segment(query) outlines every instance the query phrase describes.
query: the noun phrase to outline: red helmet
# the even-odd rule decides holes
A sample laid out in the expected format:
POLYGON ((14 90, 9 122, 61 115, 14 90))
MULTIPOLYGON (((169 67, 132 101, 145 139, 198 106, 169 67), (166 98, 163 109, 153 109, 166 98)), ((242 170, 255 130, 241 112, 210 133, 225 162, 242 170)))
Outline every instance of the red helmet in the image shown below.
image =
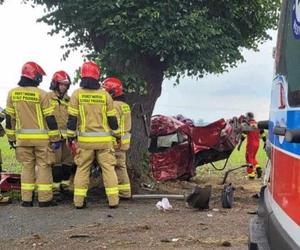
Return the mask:
POLYGON ((58 84, 62 83, 67 84, 70 86, 71 82, 69 75, 64 71, 60 70, 62 71, 59 71, 55 72, 53 76, 52 75, 52 79, 50 87, 51 90, 55 90, 57 88, 58 84))
POLYGON ((110 78, 106 78, 102 83, 102 86, 106 91, 110 93, 112 97, 115 97, 120 96, 124 94, 123 92, 123 88, 122 83, 118 78, 112 77, 108 77, 110 78))
POLYGON ((85 77, 90 77, 96 80, 99 80, 100 76, 100 68, 96 63, 92 62, 86 62, 82 64, 80 75, 82 78, 85 77))
POLYGON ((34 62, 27 62, 23 65, 21 75, 28 78, 33 80, 39 83, 42 81, 42 76, 47 74, 45 72, 40 65, 34 62))

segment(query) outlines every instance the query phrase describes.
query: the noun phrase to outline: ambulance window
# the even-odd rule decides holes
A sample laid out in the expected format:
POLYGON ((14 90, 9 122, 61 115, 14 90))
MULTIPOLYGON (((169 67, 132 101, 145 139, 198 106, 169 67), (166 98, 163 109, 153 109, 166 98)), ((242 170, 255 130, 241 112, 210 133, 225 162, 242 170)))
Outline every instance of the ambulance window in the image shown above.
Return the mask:
POLYGON ((290 106, 300 106, 300 4, 298 7, 298 0, 294 0, 290 1, 283 1, 281 16, 279 27, 277 47, 276 62, 276 73, 279 74, 285 75, 287 79, 289 92, 288 93, 288 101, 290 106))

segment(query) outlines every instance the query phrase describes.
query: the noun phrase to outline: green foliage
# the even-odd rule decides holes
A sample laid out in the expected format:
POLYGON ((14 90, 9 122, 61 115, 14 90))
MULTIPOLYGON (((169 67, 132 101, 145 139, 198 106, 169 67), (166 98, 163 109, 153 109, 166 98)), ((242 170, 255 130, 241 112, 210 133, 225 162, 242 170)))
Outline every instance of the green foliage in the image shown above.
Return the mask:
POLYGON ((3 169, 9 172, 13 172, 18 173, 21 171, 21 167, 19 163, 17 161, 15 155, 15 150, 11 149, 10 148, 7 137, 6 136, 4 137, 0 137, 0 148, 2 157, 3 165, 3 169))
POLYGON ((62 1, 54 0, 22 0, 26 2, 45 6, 45 15, 38 20, 49 24, 52 28, 50 35, 62 32, 67 39, 67 43, 63 46, 66 50, 64 58, 73 50, 80 49, 90 57, 101 61, 101 65, 107 65, 106 72, 110 74, 118 75, 126 73, 126 80, 135 84, 138 80, 136 69, 144 58, 151 60, 164 71, 166 77, 174 76, 178 77, 185 74, 201 77, 206 73, 221 73, 229 67, 235 66, 238 61, 244 61, 241 52, 241 48, 257 49, 258 44, 270 38, 267 33, 268 29, 276 28, 280 0, 250 0, 246 1, 228 0, 183 0, 163 1, 147 0, 143 1, 133 0, 66 0, 62 1))

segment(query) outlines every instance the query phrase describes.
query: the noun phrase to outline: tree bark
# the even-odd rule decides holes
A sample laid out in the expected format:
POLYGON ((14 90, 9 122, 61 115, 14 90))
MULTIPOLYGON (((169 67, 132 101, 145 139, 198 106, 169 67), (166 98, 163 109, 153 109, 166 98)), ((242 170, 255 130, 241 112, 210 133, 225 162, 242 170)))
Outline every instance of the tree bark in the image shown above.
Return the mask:
POLYGON ((143 58, 135 69, 140 78, 146 81, 147 85, 146 87, 147 91, 147 95, 140 95, 137 93, 126 94, 126 98, 132 109, 132 127, 131 134, 132 132, 131 146, 127 156, 127 162, 130 176, 133 181, 132 182, 135 186, 144 180, 149 178, 150 168, 149 170, 148 151, 148 143, 149 139, 146 132, 146 126, 148 127, 148 131, 150 131, 150 120, 156 102, 161 93, 161 89, 163 80, 164 67, 159 61, 149 58, 143 58), (142 105, 146 116, 146 123, 142 115, 140 105, 142 105))

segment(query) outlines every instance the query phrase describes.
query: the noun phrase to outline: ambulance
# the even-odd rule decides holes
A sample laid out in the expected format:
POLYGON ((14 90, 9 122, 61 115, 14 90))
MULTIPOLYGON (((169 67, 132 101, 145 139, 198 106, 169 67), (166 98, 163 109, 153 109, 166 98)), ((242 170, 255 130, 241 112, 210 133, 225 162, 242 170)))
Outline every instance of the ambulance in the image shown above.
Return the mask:
POLYGON ((262 188, 260 197, 258 213, 251 221, 250 225, 250 240, 249 249, 272 249, 279 250, 300 249, 300 0, 283 0, 282 2, 275 54, 275 72, 272 86, 270 112, 268 123, 263 122, 259 123, 260 128, 268 129, 270 154, 269 164, 266 173, 266 185, 262 188))

